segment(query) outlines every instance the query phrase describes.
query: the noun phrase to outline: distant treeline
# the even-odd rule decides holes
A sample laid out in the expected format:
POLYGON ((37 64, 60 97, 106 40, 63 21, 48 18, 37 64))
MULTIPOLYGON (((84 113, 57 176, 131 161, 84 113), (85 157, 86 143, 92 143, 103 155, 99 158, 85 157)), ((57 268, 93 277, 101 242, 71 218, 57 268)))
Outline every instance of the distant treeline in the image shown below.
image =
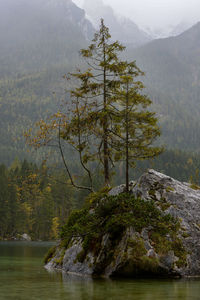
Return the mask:
POLYGON ((140 176, 146 169, 152 168, 158 171, 174 178, 181 181, 186 182, 190 182, 194 183, 198 185, 200 184, 200 153, 185 152, 180 150, 166 150, 159 156, 152 160, 147 160, 138 163, 136 169, 132 169, 131 176, 132 178, 140 176))
MULTIPOLYGON (((64 224, 72 209, 79 208, 83 205, 86 192, 76 190, 70 186, 66 175, 62 169, 52 171, 52 168, 47 168, 45 164, 38 166, 32 163, 26 161, 20 162, 16 159, 9 168, 4 165, 0 165, 0 238, 11 238, 15 237, 19 234, 27 233, 34 239, 39 239, 44 240, 57 238, 60 227, 64 224)), ((183 181, 190 181, 199 185, 200 154, 190 154, 179 151, 166 151, 154 160, 139 162, 136 168, 131 170, 131 179, 137 179, 147 168, 153 168, 177 179, 183 181)), ((112 185, 121 184, 126 180, 122 177, 124 165, 120 163, 117 167, 115 176, 112 185)), ((80 182, 86 180, 84 177, 80 177, 80 182)), ((101 179, 99 179, 98 185, 98 189, 101 184, 101 179)), ((76 169, 76 175, 80 171, 76 169)), ((97 178, 101 178, 99 173, 97 178)))
POLYGON ((0 165, 0 238, 14 238, 21 234, 26 233, 30 235, 32 239, 39 240, 56 239, 59 228, 65 221, 72 209, 80 207, 82 204, 80 199, 83 198, 80 192, 75 194, 73 189, 68 184, 67 180, 62 171, 50 173, 44 164, 38 167, 34 164, 24 161, 20 164, 16 159, 10 169, 3 165, 0 165))

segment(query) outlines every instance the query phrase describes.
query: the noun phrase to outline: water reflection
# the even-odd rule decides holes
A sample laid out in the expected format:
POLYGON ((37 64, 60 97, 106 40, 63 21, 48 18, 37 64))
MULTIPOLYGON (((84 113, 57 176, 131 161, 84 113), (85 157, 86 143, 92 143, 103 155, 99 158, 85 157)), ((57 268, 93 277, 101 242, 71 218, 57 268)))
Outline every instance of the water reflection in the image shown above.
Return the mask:
POLYGON ((96 279, 94 280, 89 277, 83 277, 57 272, 49 272, 43 268, 42 259, 50 244, 46 243, 0 243, 0 300, 7 299, 12 300, 61 300, 80 300, 129 300, 200 300, 200 280, 110 280, 96 279))
POLYGON ((96 279, 92 280, 91 278, 85 277, 76 276, 63 273, 62 276, 65 292, 69 295, 70 299, 79 299, 83 300, 90 299, 123 299, 130 300, 128 299, 147 300, 152 300, 175 299, 187 300, 191 299, 198 300, 200 299, 199 292, 200 294, 200 289, 199 280, 131 280, 110 280, 96 279))

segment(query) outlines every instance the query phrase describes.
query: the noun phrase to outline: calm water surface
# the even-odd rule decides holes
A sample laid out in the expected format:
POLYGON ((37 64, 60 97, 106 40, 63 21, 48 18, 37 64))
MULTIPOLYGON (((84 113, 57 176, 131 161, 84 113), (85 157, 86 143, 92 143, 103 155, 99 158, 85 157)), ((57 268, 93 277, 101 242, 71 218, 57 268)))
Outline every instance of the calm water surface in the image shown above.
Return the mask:
POLYGON ((73 277, 54 272, 50 273, 43 268, 42 260, 45 253, 52 243, 40 242, 0 242, 0 300, 32 300, 30 299, 39 300, 55 300, 59 299, 80 300, 106 300, 131 300, 173 300, 177 299, 184 300, 200 300, 200 280, 140 280, 98 280, 84 279, 80 277, 73 277))

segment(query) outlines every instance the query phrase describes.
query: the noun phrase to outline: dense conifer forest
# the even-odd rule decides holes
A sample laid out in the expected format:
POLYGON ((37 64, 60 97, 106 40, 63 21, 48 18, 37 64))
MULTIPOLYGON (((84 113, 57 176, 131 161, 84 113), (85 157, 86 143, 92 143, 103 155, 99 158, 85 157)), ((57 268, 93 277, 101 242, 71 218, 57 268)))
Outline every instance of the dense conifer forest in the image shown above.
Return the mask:
MULTIPOLYGON (((5 165, 0 165, 0 238, 13 238, 20 234, 27 233, 34 239, 39 240, 45 240, 58 238, 58 234, 60 229, 73 209, 80 209, 84 203, 84 198, 89 192, 82 191, 72 188, 65 173, 61 169, 56 170, 51 168, 47 168, 45 164, 38 166, 32 163, 29 163, 25 160, 21 162, 16 158, 8 169, 5 165)), ((151 161, 139 163, 136 168, 131 170, 130 175, 131 179, 137 178, 148 168, 153 168, 182 181, 189 181, 195 184, 199 184, 200 155, 192 155, 179 151, 165 151, 162 155, 151 161)), ((124 165, 118 165, 116 172, 117 176, 113 177, 112 185, 120 184, 125 181, 124 170, 124 165)), ((95 188, 100 189, 104 183, 99 173, 95 180, 95 188)), ((79 183, 83 184, 87 183, 87 178, 79 178, 79 183)), ((81 170, 75 169, 77 173, 81 170)))
MULTIPOLYGON (((39 1, 31 2, 22 7, 26 10, 22 12, 20 6, 13 9, 14 1, 8 1, 7 5, 0 3, 0 42, 2 46, 0 50, 0 166, 0 238, 12 238, 18 234, 29 233, 33 239, 42 239, 57 238, 59 229, 63 225, 71 210, 82 206, 86 191, 78 191, 71 187, 62 166, 60 157, 57 153, 53 155, 48 149, 35 151, 25 144, 25 134, 29 128, 34 128, 35 123, 50 116, 64 107, 69 101, 69 95, 65 92, 73 87, 65 76, 70 72, 77 72, 87 64, 82 60, 78 51, 89 44, 94 31, 92 25, 85 17, 84 11, 75 6, 70 0, 67 5, 64 15, 62 6, 46 6, 46 1, 42 1, 42 8, 38 14, 39 1), (32 20, 26 27, 27 20, 32 20), (4 17, 9 13, 9 18, 4 17), (37 17, 37 22, 32 22, 37 17)), ((178 37, 153 41, 138 49, 132 49, 130 45, 122 58, 128 60, 136 60, 137 66, 145 72, 144 83, 146 87, 144 93, 149 95, 153 102, 151 111, 156 113, 156 117, 161 128, 161 136, 157 139, 156 146, 164 145, 166 150, 158 157, 137 163, 135 168, 130 170, 130 179, 135 179, 148 168, 154 168, 177 179, 199 184, 200 157, 199 146, 200 137, 199 108, 199 79, 198 57, 200 26, 198 24, 178 37)), ((66 156, 75 158, 69 162, 79 184, 88 185, 88 178, 84 176, 77 162, 76 156, 72 156, 72 149, 68 147, 66 156)), ((125 183, 125 162, 117 162, 115 173, 111 181, 111 185, 125 183)), ((103 176, 98 169, 94 182, 95 190, 103 186, 103 176)), ((27 2, 21 0, 21 5, 27 2)))

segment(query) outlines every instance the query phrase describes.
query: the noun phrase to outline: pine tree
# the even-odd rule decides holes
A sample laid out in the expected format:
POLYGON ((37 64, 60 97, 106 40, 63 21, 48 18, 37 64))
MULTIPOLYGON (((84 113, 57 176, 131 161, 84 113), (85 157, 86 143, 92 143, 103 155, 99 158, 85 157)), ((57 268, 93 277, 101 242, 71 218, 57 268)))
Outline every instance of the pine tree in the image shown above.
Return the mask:
POLYGON ((143 74, 134 62, 123 61, 119 55, 126 48, 117 41, 113 42, 109 33, 109 29, 104 25, 104 21, 101 19, 100 29, 95 35, 93 40, 87 49, 82 49, 80 53, 82 57, 89 66, 87 70, 83 72, 79 70, 66 76, 66 79, 73 79, 73 86, 70 91, 70 100, 65 107, 65 111, 59 112, 50 117, 50 123, 43 121, 39 122, 39 130, 35 137, 31 138, 28 132, 27 137, 32 145, 38 147, 50 145, 57 135, 58 139, 57 145, 60 150, 61 157, 63 161, 72 186, 84 190, 93 191, 93 174, 90 168, 90 162, 95 161, 103 166, 104 181, 106 186, 110 185, 111 177, 112 173, 111 170, 116 160, 126 160, 126 172, 127 190, 128 192, 129 167, 134 165, 136 159, 142 159, 152 157, 160 153, 162 149, 152 146, 153 141, 160 133, 155 114, 144 110, 151 104, 151 100, 140 92, 143 88, 143 84, 135 79, 143 74), (65 158, 63 148, 64 141, 78 153, 80 164, 89 179, 90 183, 88 186, 81 186, 75 182, 75 178, 71 173, 69 166, 69 162, 65 158))
POLYGON ((8 223, 8 213, 9 209, 8 204, 9 194, 8 183, 8 179, 6 167, 4 165, 0 165, 0 237, 5 237, 7 233, 8 223))
POLYGON ((87 117, 85 120, 85 126, 89 126, 88 129, 94 136, 98 144, 98 159, 103 165, 103 170, 105 182, 105 185, 109 185, 111 177, 110 167, 112 163, 112 156, 113 156, 111 144, 113 135, 110 129, 114 115, 116 114, 115 102, 116 102, 115 96, 115 91, 120 84, 120 74, 124 72, 126 67, 126 62, 120 61, 119 54, 126 48, 118 42, 111 42, 111 37, 109 33, 109 29, 104 25, 104 21, 101 20, 100 30, 95 35, 92 44, 86 49, 82 49, 81 52, 82 57, 85 58, 90 68, 84 73, 80 71, 71 75, 80 81, 80 86, 71 91, 71 95, 77 97, 82 98, 83 102, 87 103, 87 117))
POLYGON ((126 177, 126 191, 129 192, 129 166, 134 167, 137 160, 141 160, 154 157, 158 155, 163 151, 162 147, 151 146, 155 139, 161 134, 157 123, 157 119, 154 112, 147 111, 147 107, 153 103, 147 96, 142 93, 144 86, 142 82, 137 79, 138 76, 144 75, 142 71, 137 66, 135 62, 127 63, 127 70, 121 77, 121 83, 120 87, 116 92, 116 98, 119 104, 118 114, 116 118, 116 121, 112 130, 115 134, 115 141, 113 146, 116 150, 115 157, 116 161, 123 160, 125 161, 126 177))

